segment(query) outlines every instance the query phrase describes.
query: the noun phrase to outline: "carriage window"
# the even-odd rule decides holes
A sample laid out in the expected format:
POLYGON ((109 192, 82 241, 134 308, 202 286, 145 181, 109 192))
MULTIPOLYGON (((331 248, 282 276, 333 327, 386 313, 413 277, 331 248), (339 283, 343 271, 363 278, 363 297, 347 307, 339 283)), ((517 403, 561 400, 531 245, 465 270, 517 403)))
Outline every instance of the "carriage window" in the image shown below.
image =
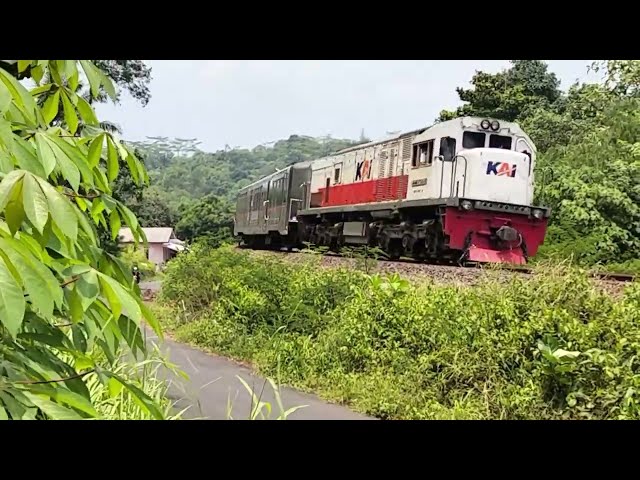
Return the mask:
POLYGON ((335 168, 334 173, 334 184, 335 184, 339 183, 340 179, 340 175, 341 169, 339 168, 335 168))
POLYGON ((444 161, 450 161, 454 158, 456 150, 456 139, 451 137, 443 137, 440 141, 439 155, 443 156, 444 161))
POLYGON ((464 132, 463 137, 463 149, 483 148, 485 144, 485 138, 486 134, 479 132, 471 132, 467 131, 469 132, 464 132))
POLYGON ((434 140, 430 140, 421 144, 413 146, 412 163, 412 167, 419 167, 428 166, 432 165, 433 161, 434 140))
POLYGON ((512 137, 507 136, 492 134, 490 137, 489 148, 495 148, 511 150, 512 144, 512 137))

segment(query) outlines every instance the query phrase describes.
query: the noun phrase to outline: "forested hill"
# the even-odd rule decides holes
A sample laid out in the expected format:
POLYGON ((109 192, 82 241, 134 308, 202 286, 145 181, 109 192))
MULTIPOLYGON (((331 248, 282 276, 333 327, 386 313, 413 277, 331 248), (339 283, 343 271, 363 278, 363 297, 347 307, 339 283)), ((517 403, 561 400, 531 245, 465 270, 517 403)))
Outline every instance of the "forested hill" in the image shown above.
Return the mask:
POLYGON ((211 194, 230 201, 234 198, 238 189, 265 175, 291 164, 320 157, 367 140, 363 138, 359 141, 291 135, 288 139, 275 142, 272 146, 261 145, 251 149, 227 149, 212 153, 206 153, 198 150, 195 140, 178 139, 170 140, 163 138, 151 137, 148 141, 135 144, 146 156, 145 163, 150 172, 151 185, 161 192, 168 202, 176 207, 182 202, 200 198, 211 194))
POLYGON ((135 213, 143 226, 174 226, 181 238, 192 240, 201 237, 220 240, 230 238, 235 197, 238 190, 263 176, 293 163, 319 158, 344 148, 369 141, 362 134, 360 140, 334 139, 329 137, 315 138, 307 136, 292 135, 288 138, 250 149, 226 148, 214 153, 205 153, 199 149, 197 139, 170 139, 163 137, 149 137, 145 142, 131 142, 148 169, 151 182, 149 187, 142 191, 131 190, 132 182, 122 179, 116 189, 117 197, 128 205, 135 213))

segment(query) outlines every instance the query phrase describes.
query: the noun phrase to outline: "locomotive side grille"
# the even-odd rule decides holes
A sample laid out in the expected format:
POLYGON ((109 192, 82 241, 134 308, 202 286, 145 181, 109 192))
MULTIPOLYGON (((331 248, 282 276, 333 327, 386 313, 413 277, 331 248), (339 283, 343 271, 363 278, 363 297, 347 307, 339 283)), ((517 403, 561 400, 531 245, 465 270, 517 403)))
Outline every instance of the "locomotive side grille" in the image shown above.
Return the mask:
POLYGON ((403 139, 402 150, 402 163, 410 161, 411 154, 412 142, 411 144, 412 138, 410 137, 406 137, 408 138, 403 139))
POLYGON ((391 149, 390 160, 389 172, 387 176, 388 179, 385 182, 385 200, 391 199, 393 196, 393 191, 392 186, 393 178, 395 175, 395 170, 397 159, 396 149, 391 149))
POLYGON ((387 161, 388 155, 388 151, 384 150, 380 153, 378 169, 377 180, 375 187, 375 201, 382 201, 384 197, 384 180, 386 176, 387 161))

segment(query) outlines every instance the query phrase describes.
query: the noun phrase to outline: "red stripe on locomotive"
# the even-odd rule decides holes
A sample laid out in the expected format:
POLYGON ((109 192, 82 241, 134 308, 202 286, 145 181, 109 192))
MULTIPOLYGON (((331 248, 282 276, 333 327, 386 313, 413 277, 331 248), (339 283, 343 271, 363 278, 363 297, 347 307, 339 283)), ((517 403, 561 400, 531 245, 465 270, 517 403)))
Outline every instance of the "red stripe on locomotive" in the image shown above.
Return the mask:
POLYGON ((402 199, 406 198, 408 189, 408 175, 403 175, 361 182, 334 185, 327 188, 320 188, 317 195, 314 195, 316 202, 320 203, 312 206, 319 206, 323 207, 370 203, 385 201, 402 199))

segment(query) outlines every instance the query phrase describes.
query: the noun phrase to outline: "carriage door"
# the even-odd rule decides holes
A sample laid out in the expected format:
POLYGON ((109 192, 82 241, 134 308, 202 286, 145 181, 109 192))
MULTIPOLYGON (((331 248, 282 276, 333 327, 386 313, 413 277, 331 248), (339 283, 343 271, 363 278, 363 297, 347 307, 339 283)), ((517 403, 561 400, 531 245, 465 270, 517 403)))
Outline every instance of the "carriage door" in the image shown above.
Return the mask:
POLYGON ((264 188, 261 192, 261 201, 259 207, 261 207, 261 211, 262 213, 259 217, 262 232, 267 233, 268 229, 267 223, 269 215, 269 191, 270 181, 266 185, 266 191, 264 188))

